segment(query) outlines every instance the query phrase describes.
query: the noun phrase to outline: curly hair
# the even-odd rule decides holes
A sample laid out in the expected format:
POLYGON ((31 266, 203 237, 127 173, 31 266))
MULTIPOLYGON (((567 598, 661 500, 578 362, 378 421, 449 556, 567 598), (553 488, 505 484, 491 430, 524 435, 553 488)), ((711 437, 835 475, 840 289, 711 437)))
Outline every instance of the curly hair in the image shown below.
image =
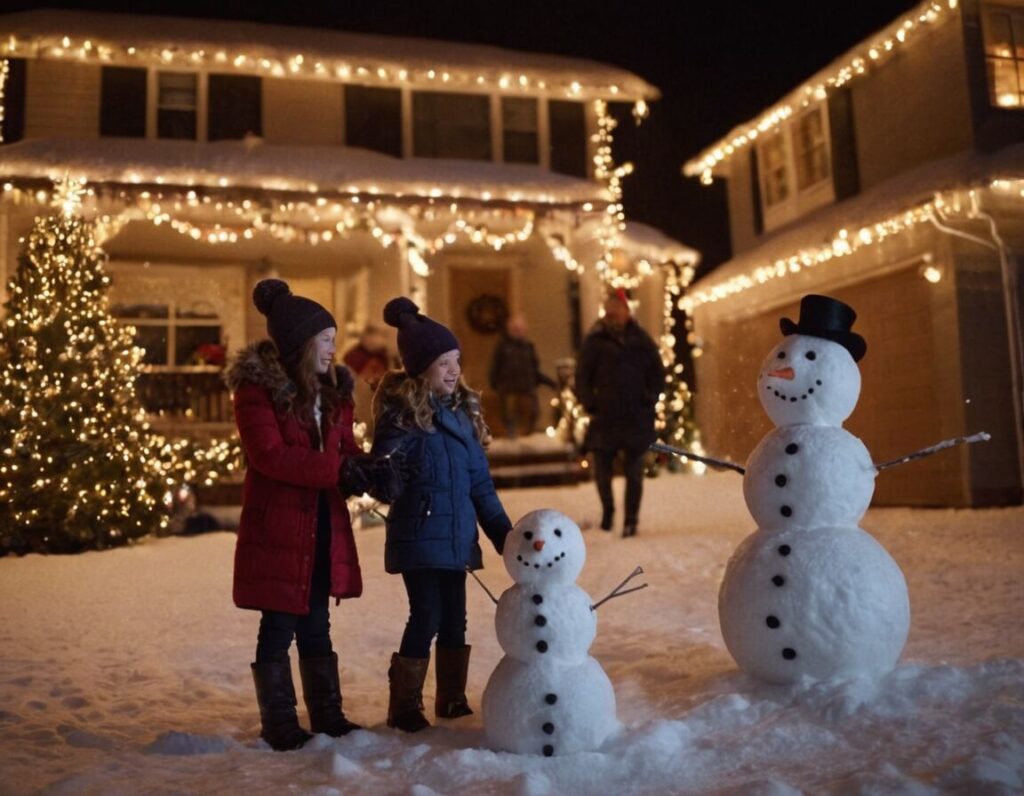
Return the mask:
MULTIPOLYGON (((373 397, 372 409, 375 423, 379 422, 386 412, 395 412, 399 426, 408 430, 416 428, 429 432, 434 430, 433 416, 435 410, 430 400, 431 391, 425 379, 410 376, 404 371, 391 371, 384 376, 373 397)), ((483 446, 488 447, 492 437, 483 417, 479 391, 471 390, 460 375, 453 397, 452 410, 463 409, 469 416, 478 439, 483 446)))

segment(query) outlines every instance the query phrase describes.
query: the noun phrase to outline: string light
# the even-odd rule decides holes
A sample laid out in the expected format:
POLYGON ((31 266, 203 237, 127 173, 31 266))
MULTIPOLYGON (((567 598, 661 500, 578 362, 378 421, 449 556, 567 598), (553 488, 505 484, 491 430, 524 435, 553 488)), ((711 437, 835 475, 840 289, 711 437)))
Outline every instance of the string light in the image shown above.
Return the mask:
POLYGON ((5 108, 6 104, 5 99, 5 90, 6 84, 9 74, 9 59, 5 58, 0 58, 0 145, 4 142, 3 128, 4 130, 5 108))
POLYGON ((776 129, 795 113, 827 98, 831 92, 865 75, 892 56, 897 50, 923 38, 925 32, 957 17, 958 0, 926 0, 872 37, 853 48, 753 120, 736 127, 727 135, 684 164, 683 173, 689 177, 699 177, 703 185, 711 183, 716 169, 739 151, 755 142, 758 137, 776 129))

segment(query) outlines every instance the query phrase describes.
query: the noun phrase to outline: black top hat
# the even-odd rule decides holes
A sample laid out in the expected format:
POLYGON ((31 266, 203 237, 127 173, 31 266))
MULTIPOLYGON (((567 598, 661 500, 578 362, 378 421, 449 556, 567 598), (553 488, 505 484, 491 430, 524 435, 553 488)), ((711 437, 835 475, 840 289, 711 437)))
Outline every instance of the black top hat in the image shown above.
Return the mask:
POLYGON ((780 319, 780 329, 784 335, 800 334, 819 337, 833 341, 845 347, 856 362, 860 360, 866 352, 866 341, 860 336, 850 330, 856 318, 856 313, 849 305, 828 296, 809 294, 801 298, 799 322, 794 324, 789 318, 780 319))

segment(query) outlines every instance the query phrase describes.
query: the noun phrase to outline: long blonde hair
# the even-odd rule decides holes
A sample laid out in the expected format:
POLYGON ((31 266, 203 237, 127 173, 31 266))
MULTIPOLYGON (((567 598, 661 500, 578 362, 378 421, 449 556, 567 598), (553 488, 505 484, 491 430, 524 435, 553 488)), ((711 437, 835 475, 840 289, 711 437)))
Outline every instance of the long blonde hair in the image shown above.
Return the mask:
MULTIPOLYGON (((387 372, 374 394, 372 406, 375 423, 379 423, 385 412, 392 411, 397 414, 397 422, 400 427, 410 430, 415 427, 428 432, 434 431, 433 417, 435 410, 431 402, 431 391, 425 379, 408 375, 404 370, 387 372)), ((472 390, 460 376, 453 396, 452 411, 464 410, 470 418, 478 440, 485 447, 491 443, 491 434, 483 417, 479 392, 472 390)))

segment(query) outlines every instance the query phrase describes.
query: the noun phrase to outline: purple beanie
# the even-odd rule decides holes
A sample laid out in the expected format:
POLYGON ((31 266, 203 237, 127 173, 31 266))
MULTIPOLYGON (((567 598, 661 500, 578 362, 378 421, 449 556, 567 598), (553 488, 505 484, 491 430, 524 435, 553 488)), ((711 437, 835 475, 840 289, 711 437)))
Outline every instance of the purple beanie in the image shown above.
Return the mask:
POLYGON ((386 323, 398 329, 397 344, 404 368, 410 376, 418 376, 424 372, 439 355, 460 348, 458 340, 448 328, 420 313, 417 304, 405 297, 398 297, 388 302, 383 311, 383 317, 386 323))
POLYGON ((337 326, 334 318, 322 305, 310 299, 292 294, 286 282, 278 279, 263 279, 254 287, 253 300, 258 310, 267 317, 267 329, 283 360, 288 361, 300 354, 307 341, 322 331, 337 326))

